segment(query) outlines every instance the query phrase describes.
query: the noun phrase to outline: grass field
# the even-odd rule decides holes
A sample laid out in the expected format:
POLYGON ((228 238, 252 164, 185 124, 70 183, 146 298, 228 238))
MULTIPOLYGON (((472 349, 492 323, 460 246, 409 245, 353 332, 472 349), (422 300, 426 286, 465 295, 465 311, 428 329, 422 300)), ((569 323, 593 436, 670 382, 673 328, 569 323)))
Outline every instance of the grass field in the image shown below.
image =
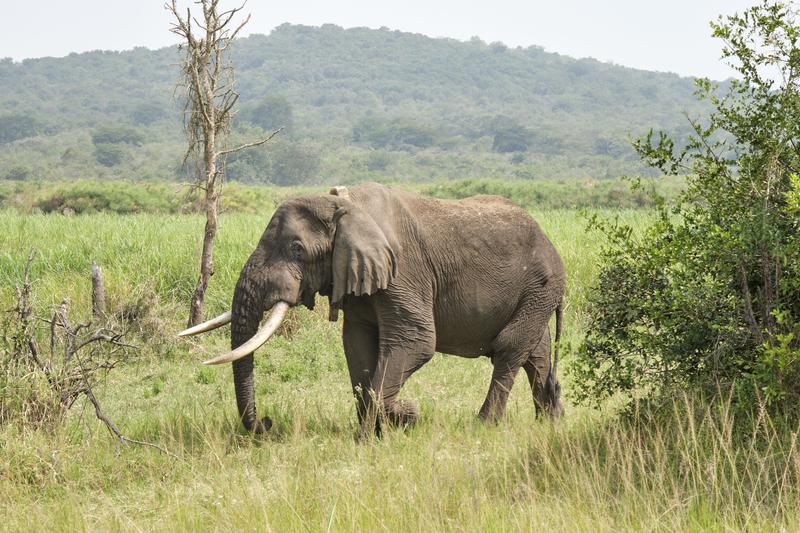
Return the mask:
MULTIPOLYGON (((67 296, 73 318, 89 318, 89 263, 93 258, 104 267, 111 311, 135 304, 143 310, 132 340, 143 347, 137 357, 113 372, 98 390, 106 411, 129 437, 158 443, 175 456, 144 447, 118 445, 82 403, 73 408, 65 424, 50 431, 33 431, 12 423, 0 428, 0 530, 99 530, 414 531, 603 530, 796 530, 800 525, 800 457, 794 435, 777 434, 766 420, 755 420, 750 438, 733 431, 734 416, 725 404, 708 407, 694 399, 677 397, 672 410, 655 418, 645 414, 626 420, 569 404, 570 379, 562 377, 567 406, 566 418, 556 424, 536 420, 525 376, 519 376, 504 420, 497 427, 481 425, 475 416, 488 388, 490 362, 439 355, 408 382, 401 395, 419 401, 422 416, 414 429, 388 431, 382 439, 357 443, 354 407, 340 341, 340 325, 326 322, 324 304, 314 311, 292 310, 291 326, 256 354, 256 387, 259 412, 272 416, 275 425, 268 436, 259 440, 243 433, 237 420, 230 369, 201 367, 198 362, 227 347, 227 330, 184 342, 173 337, 185 322, 186 304, 194 284, 202 219, 195 215, 26 215, 4 210, 0 215, 0 305, 9 309, 30 246, 38 251, 32 270, 38 309, 44 311, 67 296)), ((596 275, 600 238, 585 233, 585 220, 574 210, 533 212, 562 254, 568 273, 565 367, 586 326, 586 294, 596 275)), ((216 273, 207 299, 210 313, 226 310, 239 269, 265 227, 270 214, 238 214, 223 217, 216 254, 216 273)), ((646 211, 615 211, 622 218, 640 225, 650 216, 646 211)))

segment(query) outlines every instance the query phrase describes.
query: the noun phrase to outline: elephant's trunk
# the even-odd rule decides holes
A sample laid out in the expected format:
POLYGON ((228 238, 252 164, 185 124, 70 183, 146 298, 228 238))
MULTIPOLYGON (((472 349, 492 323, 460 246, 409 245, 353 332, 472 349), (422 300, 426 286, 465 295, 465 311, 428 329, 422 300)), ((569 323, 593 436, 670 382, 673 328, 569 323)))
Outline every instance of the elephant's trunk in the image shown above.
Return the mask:
MULTIPOLYGON (((243 276, 237 284, 232 304, 231 339, 231 349, 237 348, 246 342, 256 333, 263 310, 262 302, 257 296, 258 292, 249 286, 248 280, 243 276)), ((245 428, 249 431, 257 433, 264 433, 271 427, 272 423, 268 417, 258 420, 256 412, 253 376, 254 361, 252 352, 244 357, 233 362, 233 373, 237 405, 240 418, 245 428)))
POLYGON ((236 353, 235 350, 252 340, 243 350, 254 350, 269 338, 279 326, 289 307, 297 304, 300 281, 293 276, 289 268, 277 268, 271 265, 267 267, 269 259, 265 250, 259 247, 253 253, 243 268, 234 292, 231 308, 231 353, 205 362, 211 365, 232 360, 235 389, 239 414, 245 428, 256 433, 263 433, 271 427, 272 421, 267 417, 259 420, 256 415, 253 375, 254 364, 252 351, 248 354, 236 353), (263 329, 257 330, 263 314, 266 309, 274 309, 263 329))

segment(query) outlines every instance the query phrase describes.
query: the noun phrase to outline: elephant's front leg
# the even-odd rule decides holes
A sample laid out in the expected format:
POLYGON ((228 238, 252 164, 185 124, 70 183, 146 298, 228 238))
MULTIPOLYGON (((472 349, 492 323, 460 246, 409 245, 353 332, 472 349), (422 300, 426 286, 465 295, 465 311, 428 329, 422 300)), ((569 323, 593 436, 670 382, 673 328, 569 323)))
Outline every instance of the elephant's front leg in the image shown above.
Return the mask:
MULTIPOLYGON (((398 401, 397 397, 402 386, 411 375, 433 357, 435 350, 435 333, 432 323, 404 323, 395 327, 386 326, 380 328, 379 353, 377 365, 371 381, 374 400, 375 414, 378 422, 385 420, 392 424, 401 426, 412 425, 418 417, 418 408, 413 402, 406 400, 398 401)), ((380 432, 380 425, 375 429, 380 432)))
POLYGON ((371 403, 370 391, 371 387, 371 380, 377 364, 379 350, 378 339, 378 330, 376 325, 350 318, 346 314, 343 327, 343 343, 353 391, 356 401, 357 414, 360 427, 364 427, 371 403))

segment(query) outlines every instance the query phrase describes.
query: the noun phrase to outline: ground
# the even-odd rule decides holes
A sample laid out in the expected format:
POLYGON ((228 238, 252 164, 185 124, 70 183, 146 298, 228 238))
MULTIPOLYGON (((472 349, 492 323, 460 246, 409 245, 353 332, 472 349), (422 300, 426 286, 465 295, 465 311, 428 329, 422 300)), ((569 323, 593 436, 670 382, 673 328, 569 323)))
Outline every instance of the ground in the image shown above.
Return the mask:
MULTIPOLYGON (((0 530, 199 530, 330 531, 377 530, 396 531, 617 530, 797 529, 799 455, 792 443, 777 437, 742 447, 731 433, 733 415, 722 406, 706 407, 689 398, 677 398, 671 414, 657 420, 635 416, 622 421, 610 406, 602 411, 571 405, 569 376, 561 372, 567 415, 557 423, 536 419, 525 376, 519 376, 504 419, 498 426, 483 425, 476 418, 492 371, 488 360, 438 355, 409 381, 401 394, 420 402, 421 418, 413 429, 389 431, 380 439, 357 442, 355 413, 340 340, 340 323, 328 323, 323 300, 315 311, 294 309, 280 335, 257 352, 256 388, 259 413, 270 415, 276 426, 260 440, 244 433, 237 420, 231 373, 227 366, 205 368, 198 363, 228 347, 227 330, 188 340, 173 337, 184 324, 188 299, 193 288, 203 220, 197 215, 26 215, 0 211, 0 304, 8 309, 29 248, 37 249, 32 274, 38 309, 43 312, 66 295, 73 318, 89 318, 89 263, 94 258, 105 270, 110 310, 139 309, 129 335, 142 348, 97 388, 106 412, 129 437, 156 443, 169 452, 117 443, 94 417, 92 409, 80 402, 61 425, 37 431, 13 422, 0 427, 0 530)), ((533 212, 562 255, 569 275, 563 365, 565 370, 586 326, 586 299, 597 271, 598 235, 586 234, 584 217, 573 210, 533 212)), ((223 214, 208 305, 210 314, 226 309, 238 271, 266 225, 270 214, 223 214)), ((647 211, 616 211, 627 220, 645 221, 647 211)), ((769 435, 768 423, 754 430, 769 435)))

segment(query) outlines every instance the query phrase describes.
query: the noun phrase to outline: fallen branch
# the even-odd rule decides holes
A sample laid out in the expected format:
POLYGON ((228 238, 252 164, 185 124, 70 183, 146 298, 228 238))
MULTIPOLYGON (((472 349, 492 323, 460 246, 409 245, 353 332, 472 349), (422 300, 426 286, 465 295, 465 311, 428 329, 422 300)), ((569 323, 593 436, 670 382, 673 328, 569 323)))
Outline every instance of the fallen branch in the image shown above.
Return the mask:
POLYGON ((119 440, 121 444, 125 445, 134 444, 153 448, 176 459, 183 461, 183 459, 159 445, 149 442, 132 439, 124 435, 112 420, 106 416, 102 409, 101 405, 94 394, 93 389, 85 372, 83 372, 82 376, 85 387, 84 394, 93 406, 95 411, 95 415, 97 419, 104 423, 109 432, 119 440))
MULTIPOLYGON (((177 459, 181 459, 159 445, 130 438, 124 435, 119 428, 104 412, 93 390, 101 374, 106 375, 123 360, 129 351, 138 347, 122 340, 126 332, 116 332, 109 324, 93 328, 91 322, 72 325, 68 315, 68 301, 64 298, 54 312, 50 320, 34 316, 30 284, 30 268, 35 254, 31 249, 24 269, 22 284, 17 286, 17 303, 12 312, 13 320, 6 327, 12 331, 11 349, 0 353, 0 361, 6 359, 9 374, 5 377, 22 384, 18 393, 23 395, 19 414, 23 422, 37 424, 61 419, 64 413, 74 405, 78 398, 84 395, 94 407, 96 418, 102 422, 113 436, 123 444, 135 444, 153 448, 177 459), (26 387, 26 380, 31 380, 37 373, 48 383, 49 393, 41 394, 26 387), (49 353, 42 353, 37 344, 37 324, 40 324, 38 334, 49 337, 49 353)), ((100 267, 93 263, 93 287, 100 267)), ((9 338, 5 331, 3 339, 9 338)))

